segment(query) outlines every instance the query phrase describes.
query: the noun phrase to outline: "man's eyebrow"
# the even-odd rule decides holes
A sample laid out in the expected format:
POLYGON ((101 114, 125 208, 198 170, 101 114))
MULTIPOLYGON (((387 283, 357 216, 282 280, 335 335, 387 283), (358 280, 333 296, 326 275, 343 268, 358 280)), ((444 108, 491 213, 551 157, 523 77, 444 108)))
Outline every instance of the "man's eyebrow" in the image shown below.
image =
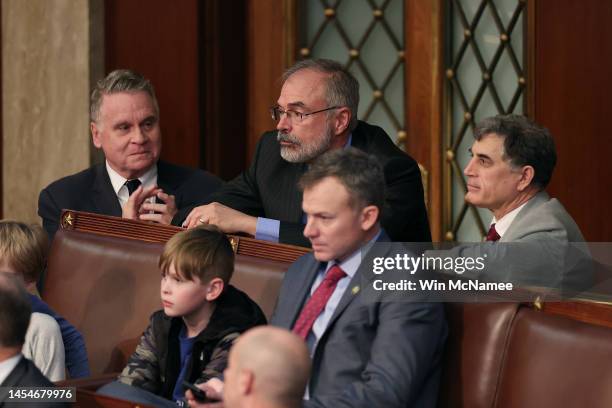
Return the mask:
POLYGON ((117 122, 112 125, 113 128, 116 128, 124 126, 128 126, 132 125, 128 122, 130 121, 122 120, 117 122))
POLYGON ((471 147, 469 149, 468 147, 468 152, 473 156, 475 155, 476 157, 484 159, 491 160, 492 161, 491 157, 483 153, 474 153, 471 147))
POLYGON ((143 123, 147 121, 151 121, 156 122, 158 119, 156 115, 151 115, 143 119, 140 123, 143 123))
POLYGON ((481 153, 476 153, 476 155, 478 158, 485 159, 492 161, 491 157, 485 154, 481 153))
POLYGON ((287 107, 290 108, 296 108, 298 107, 303 108, 307 106, 303 103, 304 102, 299 101, 295 102, 293 102, 288 104, 287 107))

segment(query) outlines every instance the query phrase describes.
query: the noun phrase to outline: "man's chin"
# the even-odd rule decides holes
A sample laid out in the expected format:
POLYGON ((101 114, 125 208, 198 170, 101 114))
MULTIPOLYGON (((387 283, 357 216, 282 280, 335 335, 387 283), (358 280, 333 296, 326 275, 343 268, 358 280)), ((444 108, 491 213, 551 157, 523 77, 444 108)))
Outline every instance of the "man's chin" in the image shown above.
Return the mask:
POLYGON ((327 252, 326 251, 313 249, 313 254, 315 259, 320 262, 327 262, 334 258, 327 252))
POLYGON ((300 163, 304 161, 302 156, 303 156, 301 152, 296 147, 290 146, 281 146, 280 153, 281 157, 288 162, 293 163, 300 163))
POLYGON ((142 175, 152 167, 157 161, 157 159, 155 159, 150 156, 135 157, 131 160, 129 164, 129 168, 130 172, 135 173, 142 175))

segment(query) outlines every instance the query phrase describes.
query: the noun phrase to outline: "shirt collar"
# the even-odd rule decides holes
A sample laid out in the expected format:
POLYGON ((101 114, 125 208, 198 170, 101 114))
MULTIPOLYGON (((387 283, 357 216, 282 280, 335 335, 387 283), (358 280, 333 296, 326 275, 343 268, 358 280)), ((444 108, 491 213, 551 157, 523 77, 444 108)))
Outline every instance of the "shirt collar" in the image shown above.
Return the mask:
POLYGON ((528 201, 518 207, 503 216, 501 219, 497 220, 494 216, 490 224, 495 224, 495 229, 499 236, 503 237, 505 233, 508 229, 520 211, 525 205, 528 201))
MULTIPOLYGON (((113 189, 118 196, 121 189, 124 186, 127 179, 118 174, 110 165, 106 160, 106 167, 113 189)), ((138 178, 143 186, 144 187, 148 187, 152 185, 157 183, 157 165, 153 165, 142 176, 138 178)))
POLYGON ((19 353, 14 356, 7 359, 1 362, 0 363, 0 384, 2 384, 11 373, 16 366, 19 362, 23 354, 19 353))

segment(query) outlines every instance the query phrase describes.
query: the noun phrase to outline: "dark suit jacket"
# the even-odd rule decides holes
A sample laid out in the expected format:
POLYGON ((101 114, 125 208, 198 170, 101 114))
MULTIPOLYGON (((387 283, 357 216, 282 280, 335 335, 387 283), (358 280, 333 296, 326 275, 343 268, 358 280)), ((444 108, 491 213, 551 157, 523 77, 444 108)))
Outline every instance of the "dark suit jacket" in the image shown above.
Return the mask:
MULTIPOLYGON (((364 407, 403 408, 407 407, 432 408, 436 406, 440 376, 442 352, 447 330, 442 304, 390 300, 364 286, 372 269, 371 257, 376 256, 391 256, 392 250, 375 245, 365 257, 342 297, 326 330, 319 340, 313 353, 313 366, 309 386, 310 400, 304 403, 306 408, 364 407)), ((289 269, 285 276, 271 324, 288 329, 292 328, 307 298, 320 266, 312 254, 307 254, 296 261, 289 269)))
MULTIPOLYGON (((4 381, 0 385, 0 387, 54 387, 54 384, 46 378, 32 362, 24 357, 23 356, 19 362, 4 381)), ((68 406, 68 404, 56 403, 46 403, 42 404, 26 403, 8 403, 8 392, 0 392, 0 407, 7 407, 12 406, 19 407, 34 406, 57 407, 61 407, 68 406)))
MULTIPOLYGON (((266 132, 257 145, 254 157, 249 168, 235 179, 225 185, 218 193, 214 194, 212 200, 253 216, 270 218, 281 221, 279 242, 309 246, 311 245, 303 236, 302 209, 302 194, 296 183, 308 167, 303 163, 290 163, 280 157, 280 146, 276 139, 276 132, 266 132)), ((417 242, 431 241, 420 172, 416 161, 396 147, 384 131, 380 128, 360 121, 357 127, 352 134, 352 146, 375 156, 383 165, 387 190, 387 206, 383 210, 382 225, 394 241, 417 242)))
MULTIPOLYGON (((78 173, 65 177, 54 182, 41 191, 39 198, 38 214, 43 219, 43 225, 51 240, 58 228, 61 209, 69 209, 121 217, 122 211, 117 196, 113 189, 105 164, 101 163, 78 173)), ((209 201, 209 195, 222 186, 222 180, 207 172, 178 166, 159 160, 158 165, 158 186, 168 194, 175 195, 176 203, 178 210, 209 201)), ((175 217, 173 224, 178 224, 180 217, 175 217)))

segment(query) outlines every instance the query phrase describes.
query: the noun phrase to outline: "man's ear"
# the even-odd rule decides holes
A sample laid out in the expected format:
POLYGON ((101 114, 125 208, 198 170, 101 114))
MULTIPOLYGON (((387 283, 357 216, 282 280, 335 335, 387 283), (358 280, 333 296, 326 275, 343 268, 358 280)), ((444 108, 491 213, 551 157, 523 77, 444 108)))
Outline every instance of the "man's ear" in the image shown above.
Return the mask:
POLYGON ((350 110, 346 107, 341 107, 336 109, 336 113, 334 121, 334 131, 335 135, 343 134, 347 129, 350 123, 351 119, 351 114, 350 110))
POLYGON ((535 171, 533 167, 529 165, 524 165, 520 170, 521 177, 518 184, 517 189, 520 191, 524 191, 530 185, 535 175, 535 171))
POLYGON ((378 207, 374 205, 370 205, 365 207, 361 210, 361 217, 360 222, 362 230, 366 231, 372 228, 378 220, 379 215, 380 211, 378 207))
POLYGON ((241 369, 239 373, 238 384, 239 390, 241 395, 248 395, 253 393, 254 381, 254 376, 251 370, 241 369))
POLYGON ((218 277, 214 277, 206 286, 207 286, 206 300, 210 302, 216 300, 222 293, 225 285, 222 279, 218 277))
POLYGON ((99 131, 98 126, 94 121, 90 122, 90 128, 92 136, 92 141, 95 147, 99 149, 102 147, 102 143, 101 139, 100 130, 99 131))

